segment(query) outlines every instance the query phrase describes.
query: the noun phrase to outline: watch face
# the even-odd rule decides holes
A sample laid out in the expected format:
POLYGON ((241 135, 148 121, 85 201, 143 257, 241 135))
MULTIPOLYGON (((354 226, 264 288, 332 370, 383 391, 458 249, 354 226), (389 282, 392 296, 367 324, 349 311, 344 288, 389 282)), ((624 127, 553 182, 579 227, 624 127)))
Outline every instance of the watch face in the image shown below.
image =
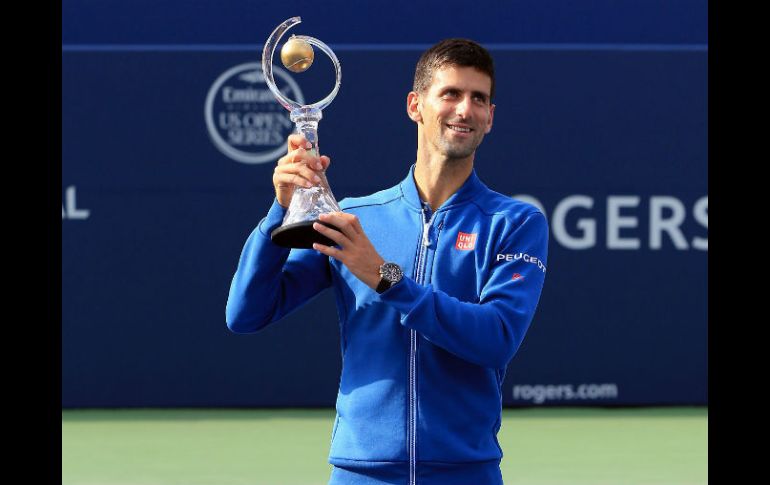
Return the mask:
POLYGON ((381 273, 383 278, 391 282, 396 282, 400 280, 402 276, 402 271, 400 267, 394 263, 384 263, 381 268, 381 273))

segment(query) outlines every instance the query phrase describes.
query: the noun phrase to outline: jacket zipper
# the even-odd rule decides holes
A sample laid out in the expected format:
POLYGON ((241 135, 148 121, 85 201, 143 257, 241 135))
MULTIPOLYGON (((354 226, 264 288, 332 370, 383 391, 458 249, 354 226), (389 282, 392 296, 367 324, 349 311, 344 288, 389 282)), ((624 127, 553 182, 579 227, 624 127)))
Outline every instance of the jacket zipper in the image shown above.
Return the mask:
MULTIPOLYGON (((416 411, 417 407, 416 372, 417 335, 415 330, 410 330, 409 398, 409 484, 416 485, 416 411)), ((426 210, 424 207, 422 211, 423 229, 420 246, 418 252, 418 256, 416 278, 417 284, 424 284, 427 249, 430 245, 430 228, 437 211, 433 212, 427 221, 426 210)))

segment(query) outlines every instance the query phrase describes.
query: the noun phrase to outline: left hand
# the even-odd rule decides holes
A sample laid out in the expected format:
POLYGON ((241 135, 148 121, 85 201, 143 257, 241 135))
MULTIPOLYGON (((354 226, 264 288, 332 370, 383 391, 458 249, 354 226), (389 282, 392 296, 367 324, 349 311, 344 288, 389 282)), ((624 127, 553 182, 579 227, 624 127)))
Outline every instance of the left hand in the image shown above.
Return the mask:
POLYGON ((319 215, 319 220, 337 227, 340 231, 329 228, 317 222, 312 225, 314 229, 335 242, 340 248, 332 247, 316 243, 312 244, 314 249, 343 263, 355 276, 372 289, 376 289, 381 279, 379 268, 385 261, 378 253, 364 232, 359 220, 355 215, 341 212, 335 212, 319 215))

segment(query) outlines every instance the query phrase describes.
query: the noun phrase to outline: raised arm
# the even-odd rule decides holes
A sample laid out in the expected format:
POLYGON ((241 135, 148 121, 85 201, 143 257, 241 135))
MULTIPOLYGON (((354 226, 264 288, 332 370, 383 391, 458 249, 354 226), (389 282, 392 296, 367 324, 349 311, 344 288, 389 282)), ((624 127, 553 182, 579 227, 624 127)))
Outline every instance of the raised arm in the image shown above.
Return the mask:
POLYGON ((242 251, 236 271, 232 280, 226 307, 226 321, 229 329, 237 333, 252 333, 281 318, 300 306, 331 284, 330 270, 327 258, 313 250, 303 249, 288 249, 273 244, 270 238, 270 232, 281 224, 295 187, 317 185, 320 181, 316 172, 327 169, 331 161, 325 156, 318 158, 306 150, 306 140, 299 134, 289 135, 287 154, 279 160, 273 175, 273 181, 276 197, 266 217, 262 219, 249 236, 242 251))

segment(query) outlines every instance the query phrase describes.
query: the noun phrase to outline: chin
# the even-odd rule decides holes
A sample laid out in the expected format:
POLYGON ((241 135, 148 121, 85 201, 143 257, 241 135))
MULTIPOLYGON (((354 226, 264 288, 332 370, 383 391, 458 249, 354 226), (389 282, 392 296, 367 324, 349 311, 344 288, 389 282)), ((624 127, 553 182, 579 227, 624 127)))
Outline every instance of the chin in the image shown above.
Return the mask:
POLYGON ((447 147, 443 150, 443 154, 450 160, 458 160, 465 159, 472 155, 476 151, 477 145, 468 147, 447 147))

